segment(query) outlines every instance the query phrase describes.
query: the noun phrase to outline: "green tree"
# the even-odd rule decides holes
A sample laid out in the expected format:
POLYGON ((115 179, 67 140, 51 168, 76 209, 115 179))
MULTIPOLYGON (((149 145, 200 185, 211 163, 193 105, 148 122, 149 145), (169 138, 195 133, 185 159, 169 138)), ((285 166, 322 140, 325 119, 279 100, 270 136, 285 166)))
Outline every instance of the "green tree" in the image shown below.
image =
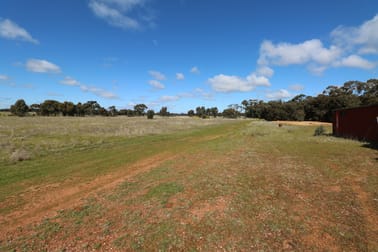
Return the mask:
POLYGON ((160 110, 159 115, 162 116, 169 116, 169 113, 167 107, 163 106, 160 110))
POLYGON ((189 117, 193 117, 195 114, 194 109, 193 111, 192 109, 187 112, 187 113, 189 117))
POLYGON ((153 119, 153 118, 155 114, 154 110, 148 110, 147 113, 147 118, 149 119, 153 119))
POLYGON ((234 119, 238 118, 239 114, 239 112, 233 108, 228 108, 224 110, 223 111, 222 113, 223 117, 227 118, 231 118, 234 119))
POLYGON ((96 101, 88 101, 82 105, 85 115, 91 115, 89 116, 99 115, 100 113, 100 109, 102 108, 98 102, 96 101))
POLYGON ((75 112, 75 107, 74 103, 66 101, 64 102, 59 104, 60 111, 61 111, 63 116, 74 116, 75 112))
POLYGON ((207 117, 206 116, 206 110, 204 106, 200 106, 196 108, 196 115, 201 118, 207 117))
POLYGON ((139 116, 143 116, 145 114, 145 110, 149 108, 144 104, 138 104, 134 106, 134 110, 136 115, 139 116))
POLYGON ((30 111, 36 113, 38 115, 40 115, 40 104, 35 104, 37 103, 30 105, 30 111))
POLYGON ((213 107, 210 109, 210 113, 215 119, 217 117, 218 113, 219 112, 217 107, 213 107))
POLYGON ((24 100, 22 99, 20 99, 16 101, 15 104, 10 107, 10 112, 13 114, 21 117, 24 116, 28 113, 29 109, 24 100))
POLYGON ((40 106, 41 115, 44 116, 57 116, 60 112, 60 104, 58 101, 52 100, 45 100, 40 106))
POLYGON ((118 112, 115 106, 111 106, 108 108, 108 112, 110 116, 114 116, 118 115, 118 112))

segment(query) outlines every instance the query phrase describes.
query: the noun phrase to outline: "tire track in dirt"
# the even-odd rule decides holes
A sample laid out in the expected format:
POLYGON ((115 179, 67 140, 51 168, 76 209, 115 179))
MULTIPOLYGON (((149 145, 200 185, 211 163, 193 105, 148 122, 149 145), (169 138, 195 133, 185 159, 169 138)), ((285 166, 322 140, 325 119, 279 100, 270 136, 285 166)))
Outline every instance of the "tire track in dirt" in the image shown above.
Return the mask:
POLYGON ((21 226, 25 226, 32 223, 37 222, 45 218, 56 216, 58 210, 70 208, 80 204, 81 201, 91 195, 101 191, 112 189, 124 181, 137 175, 148 171, 167 161, 174 159, 176 157, 170 153, 161 153, 141 160, 115 172, 97 177, 93 181, 72 185, 65 183, 59 185, 55 184, 45 185, 37 188, 30 188, 29 192, 23 196, 28 198, 27 204, 23 206, 21 210, 18 210, 0 217, 0 234, 4 234, 16 229, 21 226))
POLYGON ((365 221, 365 229, 368 242, 367 241, 368 247, 368 249, 374 250, 374 249, 378 248, 378 239, 377 241, 378 233, 378 217, 377 213, 374 208, 370 205, 369 199, 371 199, 366 191, 361 188, 357 181, 355 181, 351 183, 351 187, 355 194, 361 206, 362 215, 365 221))

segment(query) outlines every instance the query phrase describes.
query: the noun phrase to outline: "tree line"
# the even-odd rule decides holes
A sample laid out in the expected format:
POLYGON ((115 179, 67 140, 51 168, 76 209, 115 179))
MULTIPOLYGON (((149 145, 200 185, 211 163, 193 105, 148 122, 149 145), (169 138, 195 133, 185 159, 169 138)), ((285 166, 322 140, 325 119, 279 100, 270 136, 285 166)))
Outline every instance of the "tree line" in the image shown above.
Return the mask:
POLYGON ((332 114, 334 110, 339 109, 363 106, 376 105, 378 104, 378 79, 371 79, 365 82, 357 81, 349 81, 340 86, 330 85, 320 94, 315 97, 309 96, 302 94, 296 96, 292 99, 286 102, 280 101, 271 101, 267 102, 256 100, 244 100, 242 103, 242 108, 246 117, 255 118, 259 118, 271 121, 272 120, 316 121, 331 122, 332 120, 332 114))
MULTIPOLYGON (((221 112, 215 107, 207 108, 203 106, 199 106, 186 112, 188 116, 197 116, 201 118, 205 118, 221 116, 228 118, 236 118, 242 116, 249 118, 258 118, 268 120, 286 120, 303 121, 301 120, 331 122, 332 118, 332 112, 336 109, 373 105, 378 104, 378 79, 371 79, 365 82, 357 81, 349 81, 340 86, 330 85, 320 94, 314 97, 301 94, 296 96, 288 101, 265 101, 253 99, 244 100, 239 104, 233 104, 229 106, 221 112)), ((127 116, 142 116, 146 115, 151 120, 155 114, 155 110, 150 109, 144 104, 137 104, 131 109, 123 109, 117 110, 115 106, 111 106, 107 109, 103 107, 96 101, 89 101, 75 104, 68 101, 61 102, 53 100, 47 100, 39 104, 31 104, 29 107, 22 98, 9 108, 11 113, 18 116, 24 116, 31 112, 36 115, 45 116, 127 116)), ((167 116, 172 115, 164 105, 157 114, 161 116, 167 116)))
MULTIPOLYGON (((69 101, 60 102, 55 100, 46 100, 39 104, 31 104, 29 107, 23 99, 19 99, 9 108, 10 112, 14 115, 21 116, 25 116, 32 112, 33 115, 44 116, 115 116, 119 115, 134 116, 143 116, 147 114, 155 114, 154 110, 146 110, 149 108, 144 104, 136 104, 133 109, 125 109, 117 110, 115 106, 111 106, 107 109, 103 107, 96 101, 88 101, 84 103, 78 102, 80 103, 75 104, 69 101)), ((160 112, 161 116, 166 116, 169 114, 166 107, 163 107, 160 112)))

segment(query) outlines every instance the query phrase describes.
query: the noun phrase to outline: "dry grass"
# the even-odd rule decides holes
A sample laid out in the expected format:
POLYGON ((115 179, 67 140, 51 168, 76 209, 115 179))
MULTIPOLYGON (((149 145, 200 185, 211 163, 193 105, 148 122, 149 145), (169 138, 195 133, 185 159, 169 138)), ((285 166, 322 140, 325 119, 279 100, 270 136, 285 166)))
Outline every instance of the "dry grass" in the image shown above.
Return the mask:
POLYGON ((147 120, 144 116, 143 118, 135 117, 131 118, 123 116, 118 117, 25 117, 21 118, 17 117, 0 117, 0 162, 14 161, 15 151, 20 150, 33 156, 38 156, 47 154, 51 152, 59 152, 67 149, 84 148, 87 146, 100 145, 106 142, 112 141, 116 138, 120 139, 138 136, 162 134, 226 123, 231 121, 224 119, 215 119, 201 120, 197 118, 182 117, 166 118, 157 117, 153 120, 147 120))
MULTIPOLYGON (((122 165, 122 172, 99 177, 93 182, 108 181, 111 185, 98 190, 92 189, 90 196, 81 194, 83 200, 60 210, 55 215, 28 225, 20 225, 19 229, 7 230, 0 238, 0 249, 8 250, 91 251, 249 251, 376 251, 378 247, 377 239, 378 207, 377 201, 378 191, 377 150, 365 147, 363 143, 326 136, 313 137, 315 127, 290 126, 278 127, 276 123, 256 121, 232 121, 236 123, 210 127, 184 134, 157 135, 127 147, 110 146, 108 154, 119 151, 125 153, 136 148, 147 152, 156 147, 153 152, 158 155, 159 162, 150 162, 141 155, 133 164, 122 165), (160 158, 163 153, 172 158, 160 158)), ((44 187, 38 184, 39 191, 29 195, 32 200, 42 196, 44 187)), ((87 188, 86 183, 75 185, 79 188, 87 188)), ((112 160, 122 158, 120 154, 112 156, 112 160)), ((89 155, 100 152, 94 150, 85 153, 89 155)), ((103 160, 107 156, 100 156, 95 161, 103 160)))

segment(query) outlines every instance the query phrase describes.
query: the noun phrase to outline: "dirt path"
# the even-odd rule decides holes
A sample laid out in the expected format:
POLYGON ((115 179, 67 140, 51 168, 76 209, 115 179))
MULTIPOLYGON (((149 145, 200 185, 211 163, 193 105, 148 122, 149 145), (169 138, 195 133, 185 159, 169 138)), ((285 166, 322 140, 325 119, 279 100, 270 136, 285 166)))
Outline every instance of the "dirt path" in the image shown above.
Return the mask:
POLYGON ((89 182, 72 185, 72 183, 52 184, 30 188, 21 196, 29 202, 21 209, 0 217, 0 234, 4 234, 15 229, 20 226, 24 226, 34 222, 37 222, 45 218, 54 216, 58 210, 70 208, 75 206, 90 195, 101 191, 114 188, 120 183, 137 175, 148 171, 158 166, 164 162, 175 158, 171 153, 163 153, 147 158, 146 158, 117 171, 106 175, 100 176, 89 182))
POLYGON ((332 123, 321 122, 313 121, 275 121, 275 123, 283 125, 298 126, 332 126, 332 123))
POLYGON ((366 191, 363 190, 359 184, 358 181, 354 181, 353 183, 352 181, 352 188, 357 197, 359 202, 361 206, 363 217, 365 221, 366 229, 365 227, 366 233, 366 235, 369 241, 368 246, 369 244, 369 249, 374 250, 374 248, 378 248, 378 239, 377 241, 378 233, 378 216, 375 210, 371 205, 371 202, 369 202, 369 199, 371 199, 366 191))

